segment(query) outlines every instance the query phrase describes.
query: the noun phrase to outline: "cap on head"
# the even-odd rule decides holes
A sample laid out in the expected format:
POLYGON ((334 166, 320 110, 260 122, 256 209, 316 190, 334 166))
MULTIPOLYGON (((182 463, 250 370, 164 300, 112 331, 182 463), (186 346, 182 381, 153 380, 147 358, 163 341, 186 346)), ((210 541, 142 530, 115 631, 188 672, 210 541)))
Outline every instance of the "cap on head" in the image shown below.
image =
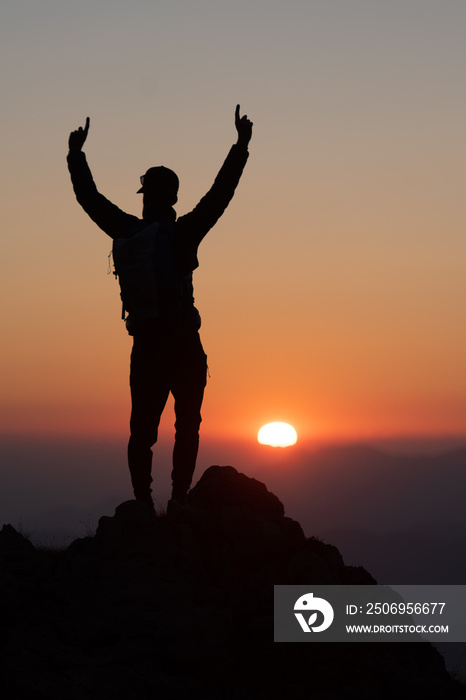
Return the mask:
POLYGON ((138 193, 153 193, 159 199, 163 199, 169 204, 174 204, 177 200, 177 196, 179 185, 179 180, 176 174, 171 170, 163 166, 156 166, 148 169, 146 173, 140 178, 142 187, 138 190, 138 193))

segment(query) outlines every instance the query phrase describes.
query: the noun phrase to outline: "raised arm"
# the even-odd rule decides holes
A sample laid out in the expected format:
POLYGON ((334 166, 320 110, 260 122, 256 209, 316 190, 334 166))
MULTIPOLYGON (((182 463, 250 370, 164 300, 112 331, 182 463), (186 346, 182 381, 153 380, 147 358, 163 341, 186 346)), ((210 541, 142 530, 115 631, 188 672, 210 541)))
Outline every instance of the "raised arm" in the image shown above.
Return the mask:
POLYGON ((69 138, 69 152, 67 158, 68 166, 75 194, 78 202, 93 221, 106 233, 113 238, 117 238, 126 234, 139 222, 138 218, 124 212, 98 192, 84 154, 82 148, 88 136, 90 120, 87 116, 85 127, 80 127, 76 130, 71 132, 69 138))
MULTIPOLYGON (((227 207, 233 196, 240 179, 249 155, 247 148, 252 134, 252 123, 246 116, 240 117, 240 106, 237 104, 235 112, 235 124, 238 135, 237 142, 231 149, 216 178, 213 185, 209 191, 200 201, 193 211, 179 218, 177 227, 181 245, 190 250, 191 258, 196 256, 197 247, 205 235, 216 223, 227 207)), ((193 266, 197 268, 197 259, 193 266)))

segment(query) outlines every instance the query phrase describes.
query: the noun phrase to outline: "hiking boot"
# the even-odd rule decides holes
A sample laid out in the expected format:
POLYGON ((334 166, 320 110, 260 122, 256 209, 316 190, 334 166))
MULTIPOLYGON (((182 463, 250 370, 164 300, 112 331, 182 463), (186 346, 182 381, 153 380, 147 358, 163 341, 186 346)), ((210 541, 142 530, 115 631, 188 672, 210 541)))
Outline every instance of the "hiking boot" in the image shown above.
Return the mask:
POLYGON ((147 504, 151 509, 155 510, 154 505, 151 494, 151 489, 141 491, 137 490, 134 491, 135 500, 147 504))
POLYGON ((187 507, 184 503, 180 503, 176 498, 171 498, 167 504, 167 516, 173 519, 178 519, 183 516, 186 512, 187 507))
POLYGON ((176 487, 172 489, 171 501, 172 499, 182 506, 186 504, 187 493, 187 489, 180 489, 176 487))

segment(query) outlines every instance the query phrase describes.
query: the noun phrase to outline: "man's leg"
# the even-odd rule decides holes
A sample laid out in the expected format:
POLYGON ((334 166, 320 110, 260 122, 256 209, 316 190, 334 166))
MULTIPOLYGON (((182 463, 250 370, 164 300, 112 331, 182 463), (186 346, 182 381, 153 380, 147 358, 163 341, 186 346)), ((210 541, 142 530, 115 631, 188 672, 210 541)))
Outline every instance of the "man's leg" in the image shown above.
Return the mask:
POLYGON ((130 425, 130 437, 128 445, 128 462, 135 499, 152 504, 151 489, 152 446, 157 442, 159 421, 169 395, 169 373, 166 364, 166 355, 161 348, 160 339, 152 336, 136 336, 134 342, 131 358, 130 382, 132 406, 130 425))
POLYGON ((201 407, 206 383, 207 361, 198 333, 192 333, 180 346, 180 351, 177 357, 177 364, 172 385, 172 392, 175 399, 176 428, 173 456, 172 489, 172 498, 184 504, 187 492, 190 488, 196 463, 199 441, 199 429, 201 421, 201 407))

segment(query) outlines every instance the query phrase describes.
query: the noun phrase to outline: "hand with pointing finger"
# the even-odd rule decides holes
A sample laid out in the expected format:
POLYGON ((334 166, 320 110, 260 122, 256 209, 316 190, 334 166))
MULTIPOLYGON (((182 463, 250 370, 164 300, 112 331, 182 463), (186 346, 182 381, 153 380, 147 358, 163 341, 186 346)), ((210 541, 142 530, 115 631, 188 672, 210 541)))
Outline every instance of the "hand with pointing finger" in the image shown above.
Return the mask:
POLYGON ((89 129, 90 123, 89 117, 87 117, 85 127, 80 127, 76 130, 70 133, 69 140, 69 151, 80 151, 87 137, 89 129))
POLYGON ((240 105, 237 104, 235 112, 235 124, 238 134, 238 139, 237 143, 246 147, 247 147, 252 135, 252 129, 253 123, 248 119, 246 115, 240 117, 240 105))

